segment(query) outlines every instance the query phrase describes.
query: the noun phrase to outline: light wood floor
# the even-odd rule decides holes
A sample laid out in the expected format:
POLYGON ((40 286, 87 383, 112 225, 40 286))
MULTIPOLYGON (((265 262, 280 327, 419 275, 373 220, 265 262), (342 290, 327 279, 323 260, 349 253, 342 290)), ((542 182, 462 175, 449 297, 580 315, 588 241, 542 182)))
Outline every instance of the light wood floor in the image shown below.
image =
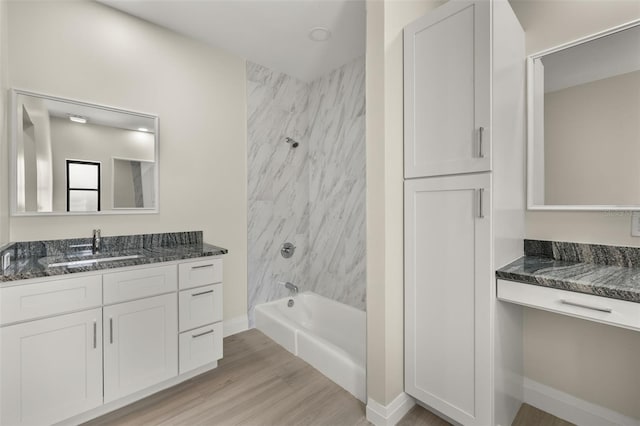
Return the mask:
POLYGON ((522 405, 512 425, 513 426, 527 426, 531 425, 550 426, 573 426, 574 424, 561 419, 527 404, 522 404, 522 405))
MULTIPOLYGON (((224 357, 216 369, 89 422, 84 425, 242 425, 271 426, 298 425, 357 426, 370 425, 365 416, 365 405, 300 359, 291 354, 257 330, 250 330, 224 339, 224 357)), ((432 413, 416 405, 400 422, 399 426, 445 426, 449 424, 432 413)), ((549 418, 542 417, 534 411, 526 410, 520 423, 513 422, 517 426, 534 425, 565 426, 569 423, 539 423, 549 418)))
POLYGON ((303 361, 287 351, 255 329, 224 338, 224 356, 216 369, 87 423, 92 425, 278 425, 367 425, 364 404, 303 361))

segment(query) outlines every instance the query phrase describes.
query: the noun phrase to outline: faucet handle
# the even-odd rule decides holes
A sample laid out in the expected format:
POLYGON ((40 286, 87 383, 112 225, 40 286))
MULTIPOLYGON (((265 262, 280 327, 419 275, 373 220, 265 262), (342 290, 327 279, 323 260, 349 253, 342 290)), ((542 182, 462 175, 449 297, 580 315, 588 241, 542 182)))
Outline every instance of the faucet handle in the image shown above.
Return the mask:
POLYGON ((93 231, 92 246, 92 251, 94 254, 98 252, 101 248, 101 230, 99 229, 94 229, 93 231))

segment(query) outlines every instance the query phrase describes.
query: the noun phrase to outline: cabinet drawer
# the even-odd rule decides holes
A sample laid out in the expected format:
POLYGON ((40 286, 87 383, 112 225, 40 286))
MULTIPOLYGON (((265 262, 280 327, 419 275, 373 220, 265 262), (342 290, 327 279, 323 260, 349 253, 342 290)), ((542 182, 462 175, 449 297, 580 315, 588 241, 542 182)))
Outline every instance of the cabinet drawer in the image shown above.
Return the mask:
POLYGON ((102 304, 102 284, 100 275, 95 275, 75 278, 62 279, 39 283, 14 286, 0 289, 0 324, 4 324, 21 321, 99 306, 102 304))
POLYGON ((103 278, 104 292, 104 303, 108 304, 152 296, 177 290, 177 274, 175 265, 165 266, 148 268, 105 274, 103 278))
POLYGON ((222 282, 223 274, 222 259, 209 259, 198 261, 179 264, 179 288, 183 289, 218 283, 222 282))
POLYGON ((222 305, 223 301, 222 284, 218 284, 186 290, 180 291, 179 296, 179 322, 180 332, 222 320, 222 305))
POLYGON ((631 302, 592 295, 504 280, 498 280, 498 299, 509 302, 602 323, 640 331, 640 303, 631 302))
POLYGON ((180 375, 184 373, 201 366, 219 360, 223 355, 223 328, 221 322, 179 334, 179 345, 180 363, 179 369, 180 375))

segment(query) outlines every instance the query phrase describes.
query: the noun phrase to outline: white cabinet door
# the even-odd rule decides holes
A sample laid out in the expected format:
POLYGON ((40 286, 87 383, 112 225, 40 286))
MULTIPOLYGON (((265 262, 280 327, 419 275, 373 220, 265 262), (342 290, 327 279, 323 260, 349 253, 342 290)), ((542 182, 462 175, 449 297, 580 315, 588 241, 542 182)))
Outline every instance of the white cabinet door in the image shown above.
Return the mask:
POLYGON ((490 199, 490 173, 421 179, 405 181, 405 391, 414 397, 464 425, 488 425, 491 421, 491 326, 490 314, 492 282, 490 260, 490 199))
POLYGON ((178 366, 177 305, 177 297, 174 293, 110 306, 104 308, 104 401, 107 403, 158 383, 177 375, 178 366))
POLYGON ((1 357, 1 388, 0 425, 29 425, 54 423, 102 405, 102 309, 95 309, 86 311, 4 327, 0 329, 1 357))
POLYGON ((410 178, 487 171, 491 170, 490 85, 490 2, 486 0, 474 1, 450 1, 409 25, 404 29, 405 177, 410 178))

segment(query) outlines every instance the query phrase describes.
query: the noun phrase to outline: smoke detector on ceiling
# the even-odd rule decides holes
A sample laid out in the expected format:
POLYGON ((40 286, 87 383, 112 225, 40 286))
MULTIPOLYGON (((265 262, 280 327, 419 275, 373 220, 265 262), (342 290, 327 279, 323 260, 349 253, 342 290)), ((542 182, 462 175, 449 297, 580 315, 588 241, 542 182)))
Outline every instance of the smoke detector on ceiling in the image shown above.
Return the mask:
POLYGON ((308 35, 309 39, 313 41, 319 42, 323 42, 328 40, 331 36, 331 34, 330 30, 324 27, 315 27, 310 30, 310 31, 308 35))

